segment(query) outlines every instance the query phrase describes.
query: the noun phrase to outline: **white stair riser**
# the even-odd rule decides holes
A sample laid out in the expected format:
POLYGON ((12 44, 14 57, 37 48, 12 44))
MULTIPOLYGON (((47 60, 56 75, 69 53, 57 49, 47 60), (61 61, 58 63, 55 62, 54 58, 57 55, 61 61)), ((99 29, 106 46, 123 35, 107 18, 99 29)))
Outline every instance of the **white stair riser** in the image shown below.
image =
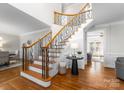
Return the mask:
POLYGON ((42 62, 38 61, 34 61, 34 64, 42 65, 42 62))
MULTIPOLYGON (((42 66, 42 62, 38 61, 34 61, 34 64, 37 64, 42 66)), ((55 64, 49 64, 49 67, 52 67, 58 63, 53 63, 55 64)), ((52 58, 51 57, 51 59, 52 59, 52 58)))
MULTIPOLYGON (((42 62, 38 61, 34 61, 34 64, 41 65, 42 67, 42 62)), ((49 64, 49 67, 52 67, 52 64, 49 64)))
POLYGON ((29 66, 29 70, 42 74, 42 70, 32 66, 29 66))
POLYGON ((60 56, 60 53, 49 53, 49 56, 54 56, 52 55, 59 56, 60 56))
POLYGON ((46 82, 36 78, 30 75, 23 72, 20 73, 21 76, 26 78, 41 86, 45 87, 49 87, 51 85, 51 81, 46 82))
POLYGON ((54 46, 51 48, 64 48, 63 44, 62 46, 54 46))
MULTIPOLYGON (((42 74, 42 69, 39 69, 35 67, 31 66, 29 66, 29 70, 31 70, 38 73, 42 74)), ((55 68, 49 71, 49 76, 53 77, 54 76, 58 73, 57 72, 56 70, 58 69, 55 68)))

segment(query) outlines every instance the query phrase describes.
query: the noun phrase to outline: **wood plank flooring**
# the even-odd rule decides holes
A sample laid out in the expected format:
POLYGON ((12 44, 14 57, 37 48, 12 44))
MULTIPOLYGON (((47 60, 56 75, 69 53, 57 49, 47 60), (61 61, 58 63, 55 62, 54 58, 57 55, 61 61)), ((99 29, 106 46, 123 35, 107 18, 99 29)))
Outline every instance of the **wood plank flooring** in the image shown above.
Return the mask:
POLYGON ((50 87, 46 88, 44 88, 26 79, 19 76, 20 68, 21 67, 18 67, 10 69, 3 71, 0 72, 0 89, 3 90, 91 90, 98 89, 96 90, 107 89, 124 89, 124 81, 117 79, 116 78, 115 72, 114 69, 107 68, 103 68, 101 63, 96 62, 93 62, 92 65, 90 63, 88 66, 87 65, 85 70, 79 70, 79 75, 77 76, 71 75, 71 70, 67 70, 67 74, 65 75, 58 75, 52 79, 52 85, 50 87))

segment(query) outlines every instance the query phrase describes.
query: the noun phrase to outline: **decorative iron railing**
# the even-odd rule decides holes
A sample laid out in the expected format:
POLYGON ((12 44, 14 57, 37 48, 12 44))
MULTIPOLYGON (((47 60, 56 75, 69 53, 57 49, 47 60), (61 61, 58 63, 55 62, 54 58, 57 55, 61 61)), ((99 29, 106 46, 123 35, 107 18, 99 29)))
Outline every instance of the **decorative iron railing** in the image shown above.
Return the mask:
POLYGON ((77 15, 77 13, 75 14, 69 14, 57 12, 55 10, 54 15, 54 24, 63 25, 63 26, 69 22, 72 18, 80 14, 85 11, 90 10, 92 9, 92 5, 88 3, 84 6, 83 7, 77 15))

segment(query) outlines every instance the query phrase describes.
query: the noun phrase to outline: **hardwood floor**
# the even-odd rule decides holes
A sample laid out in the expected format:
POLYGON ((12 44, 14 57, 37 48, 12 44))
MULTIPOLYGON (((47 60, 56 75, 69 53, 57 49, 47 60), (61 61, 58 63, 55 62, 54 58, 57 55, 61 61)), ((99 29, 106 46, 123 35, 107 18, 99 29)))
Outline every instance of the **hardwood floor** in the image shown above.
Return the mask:
POLYGON ((26 79, 19 76, 20 67, 18 67, 3 71, 0 72, 0 89, 13 90, 77 90, 90 89, 88 90, 96 89, 100 90, 101 89, 124 89, 124 81, 117 79, 116 78, 114 69, 107 68, 103 68, 101 64, 101 63, 96 62, 98 63, 92 63, 92 65, 88 65, 85 70, 79 70, 79 74, 80 75, 76 76, 71 75, 71 70, 68 70, 66 75, 57 75, 57 76, 53 78, 51 87, 45 88, 44 88, 26 79))

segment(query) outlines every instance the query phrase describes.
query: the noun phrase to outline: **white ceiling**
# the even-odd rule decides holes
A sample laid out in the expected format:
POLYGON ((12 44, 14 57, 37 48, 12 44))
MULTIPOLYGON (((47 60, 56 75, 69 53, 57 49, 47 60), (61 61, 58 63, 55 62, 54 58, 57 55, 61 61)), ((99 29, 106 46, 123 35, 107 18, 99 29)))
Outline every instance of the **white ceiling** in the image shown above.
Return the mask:
POLYGON ((96 25, 100 24, 104 24, 109 23, 116 21, 124 20, 124 4, 122 3, 93 3, 93 7, 94 19, 96 25))
MULTIPOLYGON (((2 3, 0 5, 0 32, 5 33, 13 34, 18 35, 23 34, 28 32, 32 32, 36 30, 40 30, 41 29, 46 28, 49 26, 44 23, 25 13, 8 4, 2 3)), ((124 10, 124 4, 116 3, 93 3, 93 7, 94 19, 95 25, 108 23, 116 21, 124 20, 124 13, 123 8, 124 10)), ((65 6, 65 7, 73 5, 75 5, 75 3, 68 3, 63 5, 65 6)))
POLYGON ((13 7, 10 5, 5 3, 1 3, 0 6, 0 33, 5 33, 19 35, 30 32, 37 30, 44 29, 42 28, 46 28, 49 26, 44 23, 25 13, 19 10, 14 7, 13 7))
POLYGON ((76 4, 74 3, 62 3, 62 6, 65 8, 71 5, 76 4))
POLYGON ((62 3, 62 6, 64 10, 69 9, 75 9, 76 7, 77 11, 81 11, 79 10, 86 4, 82 3, 62 3))

